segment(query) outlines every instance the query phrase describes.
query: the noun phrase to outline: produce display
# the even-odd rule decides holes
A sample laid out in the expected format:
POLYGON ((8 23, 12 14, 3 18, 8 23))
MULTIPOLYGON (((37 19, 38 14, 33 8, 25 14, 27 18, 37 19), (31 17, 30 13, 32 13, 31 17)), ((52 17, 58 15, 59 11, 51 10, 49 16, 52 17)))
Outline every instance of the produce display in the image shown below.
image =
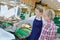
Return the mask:
POLYGON ((31 27, 30 24, 23 24, 19 27, 21 28, 25 28, 23 27, 30 28, 31 27))
POLYGON ((3 22, 2 25, 6 27, 12 26, 10 24, 3 22))
POLYGON ((32 29, 30 25, 26 24, 22 24, 20 27, 20 29, 16 30, 15 33, 16 36, 21 39, 24 38, 28 37, 30 35, 31 31, 31 29, 32 29))
POLYGON ((8 18, 4 17, 0 17, 0 21, 8 23, 16 23, 20 21, 21 19, 18 17, 14 17, 8 18))
POLYGON ((8 18, 4 17, 0 17, 0 28, 2 28, 7 31, 15 32, 16 28, 17 29, 15 25, 17 25, 17 24, 20 20, 20 18, 18 17, 14 17, 8 18))

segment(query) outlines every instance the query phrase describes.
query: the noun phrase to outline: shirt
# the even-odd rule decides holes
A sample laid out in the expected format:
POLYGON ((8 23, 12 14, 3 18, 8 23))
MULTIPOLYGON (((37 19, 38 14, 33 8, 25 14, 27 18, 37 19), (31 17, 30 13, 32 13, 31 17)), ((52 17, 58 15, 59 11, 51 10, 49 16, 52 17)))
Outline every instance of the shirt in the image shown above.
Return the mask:
POLYGON ((53 21, 52 21, 49 23, 48 23, 45 21, 43 21, 43 26, 41 34, 38 40, 54 40, 56 36, 57 30, 57 29, 53 21))

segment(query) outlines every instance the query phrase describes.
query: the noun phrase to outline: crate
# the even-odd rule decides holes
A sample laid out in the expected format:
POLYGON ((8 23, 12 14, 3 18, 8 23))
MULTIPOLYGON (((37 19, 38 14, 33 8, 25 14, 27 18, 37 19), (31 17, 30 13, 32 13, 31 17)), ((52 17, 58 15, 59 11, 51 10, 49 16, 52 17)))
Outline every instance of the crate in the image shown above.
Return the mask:
POLYGON ((20 39, 18 40, 23 40, 28 37, 29 37, 29 36, 31 32, 32 31, 28 28, 22 28, 20 29, 15 31, 15 35, 20 39))
POLYGON ((58 34, 60 34, 60 28, 58 28, 57 31, 58 34))

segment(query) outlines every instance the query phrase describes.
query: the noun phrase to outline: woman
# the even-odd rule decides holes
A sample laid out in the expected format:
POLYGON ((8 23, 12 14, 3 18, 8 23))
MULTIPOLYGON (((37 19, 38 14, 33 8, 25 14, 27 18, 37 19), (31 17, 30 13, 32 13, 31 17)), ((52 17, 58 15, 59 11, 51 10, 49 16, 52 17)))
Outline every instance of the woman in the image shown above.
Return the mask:
POLYGON ((41 6, 40 8, 36 8, 35 10, 36 16, 33 22, 33 25, 31 34, 29 38, 27 39, 30 40, 38 40, 39 37, 41 33, 40 34, 42 27, 42 23, 43 25, 42 20, 43 8, 41 6))
POLYGON ((47 12, 44 13, 44 17, 43 26, 41 34, 39 38, 39 40, 53 40, 57 37, 56 36, 57 29, 53 21, 55 15, 53 10, 49 9, 45 11, 47 12))

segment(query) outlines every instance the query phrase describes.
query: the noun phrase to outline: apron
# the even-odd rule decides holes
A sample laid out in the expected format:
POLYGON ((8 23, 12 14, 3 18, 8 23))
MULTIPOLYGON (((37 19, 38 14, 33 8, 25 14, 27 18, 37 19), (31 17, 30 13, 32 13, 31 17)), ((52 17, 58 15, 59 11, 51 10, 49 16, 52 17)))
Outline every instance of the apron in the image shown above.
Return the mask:
POLYGON ((39 37, 41 33, 43 23, 41 18, 41 20, 37 20, 35 19, 33 23, 33 26, 31 34, 29 38, 27 39, 30 40, 38 40, 39 37))

